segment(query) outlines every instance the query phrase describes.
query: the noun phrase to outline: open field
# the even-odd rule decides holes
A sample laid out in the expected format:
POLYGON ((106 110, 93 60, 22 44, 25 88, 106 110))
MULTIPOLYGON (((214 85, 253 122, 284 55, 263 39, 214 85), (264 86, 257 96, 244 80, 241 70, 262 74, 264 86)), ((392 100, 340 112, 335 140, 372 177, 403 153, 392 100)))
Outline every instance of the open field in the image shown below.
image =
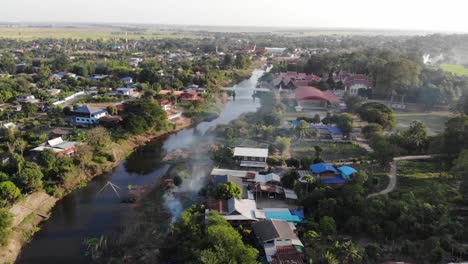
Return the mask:
POLYGON ((431 136, 443 132, 445 128, 445 123, 449 118, 453 114, 449 112, 424 112, 422 113, 396 113, 396 130, 401 131, 406 130, 409 126, 412 121, 418 120, 424 123, 427 127, 428 132, 431 136))
MULTIPOLYGON (((125 32, 114 28, 0 28, 0 38, 18 39, 27 41, 28 40, 48 38, 57 39, 67 38, 76 39, 116 39, 125 38, 125 32)), ((135 33, 130 32, 127 34, 128 39, 149 39, 180 38, 198 38, 198 36, 187 33, 182 33, 159 31, 140 31, 135 33)))
POLYGON ((396 192, 405 193, 413 192, 416 197, 425 197, 429 199, 431 195, 436 192, 438 193, 445 192, 450 193, 449 200, 455 199, 458 195, 458 186, 450 174, 446 172, 448 170, 441 163, 434 160, 428 161, 401 161, 398 165, 398 176, 396 192))
POLYGON ((465 67, 461 65, 453 64, 443 64, 439 67, 443 70, 457 75, 464 76, 468 76, 468 68, 465 67))

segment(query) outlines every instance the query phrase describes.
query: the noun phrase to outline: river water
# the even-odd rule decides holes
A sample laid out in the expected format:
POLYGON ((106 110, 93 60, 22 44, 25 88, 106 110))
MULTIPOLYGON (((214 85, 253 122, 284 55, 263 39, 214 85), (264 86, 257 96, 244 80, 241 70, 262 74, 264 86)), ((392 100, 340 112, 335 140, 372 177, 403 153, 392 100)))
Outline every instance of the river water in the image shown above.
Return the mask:
POLYGON ((83 244, 84 239, 108 234, 115 229, 123 218, 125 212, 131 208, 130 204, 120 203, 120 199, 109 187, 98 193, 109 181, 122 188, 122 192, 126 193, 126 186, 131 185, 137 186, 157 183, 162 176, 167 172, 169 166, 161 162, 162 157, 167 153, 190 145, 194 139, 194 134, 202 134, 214 126, 231 121, 248 112, 255 112, 260 105, 258 100, 253 100, 252 96, 258 80, 264 72, 263 70, 254 70, 251 78, 236 85, 236 99, 227 102, 219 117, 209 122, 202 122, 194 128, 188 128, 159 139, 140 148, 111 172, 107 174, 97 177, 86 186, 71 193, 58 202, 52 211, 51 217, 41 226, 41 231, 37 232, 31 242, 25 246, 16 263, 46 263, 50 264, 57 263, 89 263, 90 259, 85 256, 83 244))

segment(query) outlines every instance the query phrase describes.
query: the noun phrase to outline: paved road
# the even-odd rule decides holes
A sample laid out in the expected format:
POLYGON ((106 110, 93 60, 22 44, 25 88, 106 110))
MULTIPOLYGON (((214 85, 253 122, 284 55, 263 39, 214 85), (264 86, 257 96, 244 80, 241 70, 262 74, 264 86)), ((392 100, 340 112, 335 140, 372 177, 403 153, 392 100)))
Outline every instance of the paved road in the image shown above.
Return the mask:
POLYGON ((431 159, 436 155, 421 155, 417 156, 407 156, 395 157, 391 163, 390 170, 388 176, 390 180, 388 186, 383 190, 379 192, 368 195, 367 198, 375 197, 376 196, 383 195, 387 194, 391 192, 395 189, 397 181, 397 165, 398 161, 409 160, 418 160, 427 159, 431 159))

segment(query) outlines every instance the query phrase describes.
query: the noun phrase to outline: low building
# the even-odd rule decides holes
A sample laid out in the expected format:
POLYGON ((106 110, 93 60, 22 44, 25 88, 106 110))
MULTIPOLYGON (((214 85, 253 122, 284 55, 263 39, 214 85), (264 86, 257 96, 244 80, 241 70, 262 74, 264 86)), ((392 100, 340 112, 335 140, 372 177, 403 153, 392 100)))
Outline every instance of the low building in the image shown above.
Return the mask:
MULTIPOLYGON (((324 163, 318 163, 310 166, 311 171, 314 179, 319 180, 322 184, 334 186, 340 186, 346 184, 351 178, 352 174, 358 172, 354 168, 347 166, 343 166, 338 168, 338 170, 330 164, 324 163)), ((305 182, 305 179, 301 178, 300 181, 305 182)))
MULTIPOLYGON (((265 252, 266 258, 269 263, 303 263, 300 251, 304 247, 302 243, 288 222, 280 220, 266 220, 258 222, 252 223, 252 228, 259 242, 262 246, 265 252), (278 261, 278 257, 283 258, 286 256, 281 251, 286 247, 291 248, 296 250, 299 254, 294 254, 294 258, 296 262, 274 262, 278 261)), ((286 261, 284 258, 282 261, 286 261)))
POLYGON ((193 102, 202 101, 203 99, 203 98, 199 96, 197 92, 183 92, 178 98, 179 101, 184 102, 193 102))
POLYGON ((217 211, 232 225, 243 225, 258 221, 255 215, 257 210, 255 200, 245 199, 238 199, 234 197, 226 201, 224 200, 209 200, 207 204, 207 210, 213 210, 217 211))
POLYGON ((268 149, 258 148, 250 148, 236 147, 234 151, 234 158, 238 161, 240 166, 243 167, 253 168, 266 169, 267 167, 268 149))
POLYGON ((44 143, 33 149, 32 150, 32 151, 37 152, 41 152, 47 149, 50 149, 55 153, 57 157, 68 156, 73 156, 76 151, 79 144, 78 142, 68 141, 64 141, 61 137, 57 137, 44 143))
POLYGON ((108 113, 106 109, 85 105, 74 110, 74 114, 73 121, 76 124, 96 124, 100 121, 98 120, 103 117, 108 115, 108 113))
POLYGON ((116 95, 121 95, 135 98, 139 98, 141 95, 142 94, 138 92, 136 88, 126 87, 116 88, 116 95))
POLYGON ((164 111, 167 111, 171 109, 172 108, 172 104, 169 100, 165 99, 158 99, 157 101, 164 111))
POLYGON ((125 84, 129 84, 133 83, 133 78, 131 77, 123 77, 125 78, 121 78, 120 81, 124 82, 125 84))
POLYGON ((36 99, 34 95, 26 94, 28 95, 20 95, 16 97, 16 100, 21 103, 36 103, 40 101, 36 99))

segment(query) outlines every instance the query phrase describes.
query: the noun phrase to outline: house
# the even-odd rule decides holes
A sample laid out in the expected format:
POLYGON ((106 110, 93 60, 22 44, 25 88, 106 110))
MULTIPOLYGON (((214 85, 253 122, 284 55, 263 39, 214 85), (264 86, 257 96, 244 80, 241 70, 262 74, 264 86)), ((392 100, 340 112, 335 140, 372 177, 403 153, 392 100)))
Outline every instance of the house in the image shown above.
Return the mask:
POLYGON ((252 228, 259 242, 263 246, 268 263, 303 263, 300 252, 294 248, 303 248, 303 245, 294 231, 292 225, 286 221, 272 219, 252 223, 252 228), (285 247, 290 249, 292 248, 296 250, 299 254, 289 254, 294 258, 296 262, 288 262, 284 258, 286 254, 282 254, 285 247), (280 256, 277 256, 278 252, 280 256), (277 262, 282 261, 284 262, 277 262))
POLYGON ((172 108, 172 104, 169 100, 163 99, 158 99, 157 101, 164 111, 170 110, 172 108))
POLYGON ((178 100, 182 102, 191 102, 202 101, 203 99, 203 98, 199 96, 197 92, 183 92, 183 93, 179 95, 178 100))
POLYGON ((343 83, 345 92, 349 93, 351 95, 363 95, 363 91, 367 91, 372 89, 373 85, 372 86, 373 83, 371 79, 367 76, 363 74, 354 74, 346 72, 340 72, 337 77, 337 79, 343 83))
POLYGON ((112 115, 108 115, 104 116, 99 119, 99 123, 105 125, 103 126, 110 127, 116 125, 122 122, 123 122, 123 117, 119 116, 120 115, 116 115, 110 116, 112 115))
POLYGON ((77 124, 94 124, 98 123, 99 119, 103 117, 108 115, 108 113, 105 109, 86 105, 84 105, 74 110, 74 113, 73 122, 77 124))
POLYGON ((0 122, 2 123, 1 128, 5 129, 9 129, 17 127, 16 126, 15 124, 11 122, 6 123, 0 122))
POLYGON ((137 98, 141 96, 141 95, 135 88, 131 88, 129 87, 125 88, 121 87, 116 89, 116 93, 114 94, 118 95, 119 94, 125 96, 137 98))
POLYGON ((267 168, 268 149, 258 148, 250 148, 236 147, 234 150, 234 155, 233 155, 236 160, 238 160, 240 166, 243 167, 258 168, 263 169, 267 168))
POLYGON ((133 83, 133 78, 131 77, 124 77, 119 80, 125 83, 125 84, 129 84, 133 83))
POLYGON ((44 91, 46 92, 46 93, 53 96, 57 95, 61 93, 61 89, 48 89, 44 91))
POLYGON ((4 111, 5 110, 10 109, 14 111, 21 111, 22 109, 22 108, 21 104, 13 104, 7 103, 3 103, 1 104, 0 105, 0 111, 4 111))
MULTIPOLYGON (((310 168, 315 179, 319 179, 322 184, 334 186, 341 186, 347 183, 352 175, 357 172, 354 168, 346 166, 339 167, 339 170, 335 169, 332 165, 325 163, 318 163, 310 166, 310 168)), ((300 181, 304 182, 304 179, 301 178, 300 181)))
POLYGON ((255 182, 260 183, 268 183, 279 184, 281 183, 281 179, 279 175, 274 173, 270 173, 265 175, 259 174, 257 174, 255 178, 255 182))
POLYGON ((213 210, 217 211, 232 225, 237 225, 249 223, 253 222, 258 221, 255 215, 257 209, 255 200, 245 199, 238 199, 234 197, 226 201, 224 200, 209 200, 206 206, 208 210, 213 210))
POLYGON ((16 97, 17 98, 15 99, 21 103, 36 103, 39 101, 34 97, 36 96, 28 94, 26 95, 20 95, 16 97))
POLYGON ((276 75, 272 82, 272 84, 275 88, 284 89, 294 89, 298 88, 302 86, 307 86, 321 81, 321 77, 317 76, 313 74, 300 73, 293 71, 290 71, 286 72, 280 73, 276 75))
POLYGON ((56 155, 57 157, 68 156, 72 156, 76 151, 79 144, 78 142, 66 141, 63 140, 62 137, 57 137, 44 143, 33 149, 32 150, 32 151, 37 152, 41 152, 47 149, 51 149, 56 155))
POLYGON ((65 136, 70 134, 73 132, 70 132, 70 131, 59 128, 56 128, 50 131, 51 136, 52 135, 57 136, 65 136))

